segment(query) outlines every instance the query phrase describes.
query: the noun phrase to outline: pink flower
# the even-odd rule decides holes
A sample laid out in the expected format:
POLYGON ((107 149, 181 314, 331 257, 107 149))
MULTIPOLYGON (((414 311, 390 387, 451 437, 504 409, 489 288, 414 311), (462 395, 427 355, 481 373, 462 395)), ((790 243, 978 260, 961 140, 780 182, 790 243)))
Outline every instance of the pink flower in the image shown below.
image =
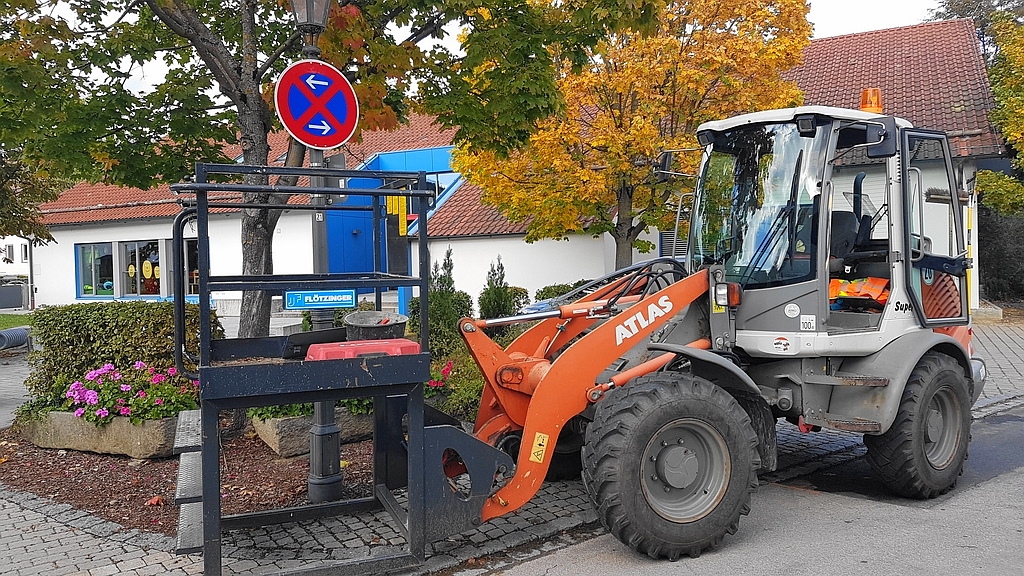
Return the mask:
POLYGON ((74 411, 74 415, 79 418, 82 418, 85 412, 85 408, 78 408, 78 409, 74 411))
POLYGON ((142 361, 136 361, 133 365, 133 369, 140 370, 145 368, 148 366, 142 361))
POLYGON ((158 384, 162 383, 167 378, 163 375, 158 373, 153 375, 151 379, 151 383, 155 385, 158 384))
POLYGON ((443 387, 446 383, 442 380, 436 380, 432 379, 428 381, 428 385, 432 387, 443 387))
POLYGON ((90 405, 94 405, 98 404, 98 392, 94 390, 86 390, 84 396, 85 403, 90 405))
POLYGON ((147 395, 145 391, 141 390, 139 390, 136 395, 139 398, 145 398, 147 395))
POLYGON ((125 403, 125 399, 123 398, 118 398, 117 400, 117 404, 123 406, 125 403))
POLYGON ((95 370, 91 371, 89 371, 86 375, 86 379, 91 381, 95 381, 99 375, 99 372, 95 370))
POLYGON ((101 418, 106 418, 109 414, 108 410, 102 408, 95 411, 95 415, 101 418))
POLYGON ((165 401, 161 398, 157 398, 154 400, 154 404, 157 405, 162 405, 164 402, 165 401))
POLYGON ((167 371, 167 375, 170 376, 175 376, 177 373, 177 369, 174 367, 169 367, 167 371))
POLYGON ((120 384, 120 390, 124 392, 131 392, 132 389, 130 385, 126 384, 122 384, 121 386, 120 384))
POLYGON ((453 363, 450 359, 442 369, 441 372, 443 378, 446 379, 450 376, 453 368, 453 363))
POLYGON ((120 415, 125 416, 127 416, 131 414, 131 410, 129 407, 125 406, 126 407, 122 407, 119 409, 120 415))
POLYGON ((122 375, 120 372, 114 372, 113 378, 115 381, 120 380, 121 380, 123 376, 122 375))

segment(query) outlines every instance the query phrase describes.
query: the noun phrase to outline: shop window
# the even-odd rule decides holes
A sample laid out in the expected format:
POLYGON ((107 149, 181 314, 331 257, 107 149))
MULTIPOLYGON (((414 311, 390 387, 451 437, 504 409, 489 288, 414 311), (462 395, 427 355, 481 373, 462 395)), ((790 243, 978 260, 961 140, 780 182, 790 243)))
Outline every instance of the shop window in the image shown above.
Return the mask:
POLYGON ((78 296, 101 296, 114 294, 113 251, 111 243, 100 243, 98 244, 86 244, 76 245, 78 296))
POLYGON ((123 294, 127 296, 136 295, 160 295, 160 253, 158 240, 151 241, 129 242, 120 243, 123 294))

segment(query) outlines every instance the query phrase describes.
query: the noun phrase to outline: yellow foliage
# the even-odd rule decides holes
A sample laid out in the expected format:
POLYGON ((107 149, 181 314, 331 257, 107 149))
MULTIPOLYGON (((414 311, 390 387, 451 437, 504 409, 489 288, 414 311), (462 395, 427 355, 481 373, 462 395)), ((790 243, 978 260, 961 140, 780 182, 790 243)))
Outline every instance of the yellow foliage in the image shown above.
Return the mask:
MULTIPOLYGON (((527 147, 506 157, 459 147, 453 155, 453 167, 484 190, 483 200, 499 208, 512 221, 530 221, 527 239, 560 238, 575 231, 611 232, 617 243, 633 243, 646 226, 667 224, 681 195, 693 184, 687 178, 658 183, 653 170, 662 151, 697 148, 694 131, 701 122, 750 111, 798 105, 803 97, 796 85, 781 80, 779 73, 798 64, 811 32, 805 0, 697 0, 669 3, 661 13, 659 33, 649 36, 626 31, 597 46, 581 71, 565 67, 558 83, 566 103, 562 114, 540 122, 527 147), (616 211, 630 226, 614 228, 616 211)), ((672 171, 692 174, 697 170, 699 152, 677 154, 672 171)))

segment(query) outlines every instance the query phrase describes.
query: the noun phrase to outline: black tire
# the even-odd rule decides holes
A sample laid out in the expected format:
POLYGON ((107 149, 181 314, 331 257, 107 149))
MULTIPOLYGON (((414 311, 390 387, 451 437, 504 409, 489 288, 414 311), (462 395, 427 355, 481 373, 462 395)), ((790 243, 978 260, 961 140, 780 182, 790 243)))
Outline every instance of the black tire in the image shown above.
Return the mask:
POLYGON ((922 357, 908 379, 895 420, 887 432, 880 435, 864 435, 864 442, 867 448, 867 459, 875 471, 892 492, 905 497, 924 499, 939 496, 953 488, 962 472, 968 449, 971 422, 969 385, 961 365, 948 355, 930 352, 922 357))
MULTIPOLYGON (((545 478, 546 481, 580 480, 583 465, 581 453, 583 440, 581 435, 565 427, 556 442, 545 478)), ((514 436, 510 436, 499 443, 499 449, 504 451, 512 457, 513 461, 517 461, 521 444, 521 437, 518 432, 514 436)))
POLYGON ((587 427, 583 479, 600 521, 620 541, 648 557, 674 560, 685 554, 695 558, 704 550, 718 545, 727 533, 736 533, 740 516, 749 513, 751 493, 757 488, 758 442, 746 413, 729 393, 701 378, 688 374, 664 372, 641 377, 625 387, 612 390, 597 404, 595 420, 587 427))

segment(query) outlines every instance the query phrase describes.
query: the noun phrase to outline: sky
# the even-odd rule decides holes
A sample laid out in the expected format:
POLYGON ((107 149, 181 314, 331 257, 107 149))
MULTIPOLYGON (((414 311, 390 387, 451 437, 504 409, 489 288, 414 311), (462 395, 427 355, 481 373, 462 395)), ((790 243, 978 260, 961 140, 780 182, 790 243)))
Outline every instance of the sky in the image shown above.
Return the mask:
POLYGON ((909 25, 925 21, 929 16, 929 9, 937 8, 938 0, 811 0, 808 18, 814 25, 814 38, 821 38, 909 25))

